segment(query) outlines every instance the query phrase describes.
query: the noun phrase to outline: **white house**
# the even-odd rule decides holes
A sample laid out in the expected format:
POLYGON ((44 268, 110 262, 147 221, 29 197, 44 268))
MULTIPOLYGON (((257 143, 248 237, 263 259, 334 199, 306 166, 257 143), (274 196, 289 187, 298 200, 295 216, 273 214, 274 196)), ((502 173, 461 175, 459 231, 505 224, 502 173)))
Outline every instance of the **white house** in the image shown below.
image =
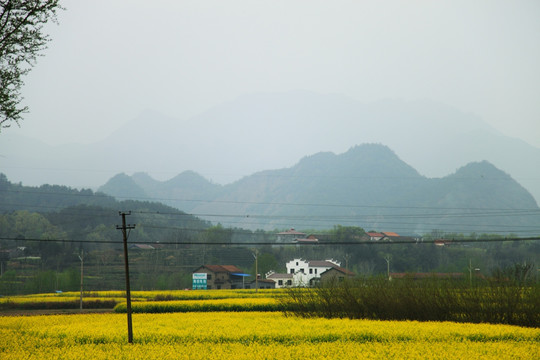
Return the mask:
POLYGON ((275 281, 275 288, 281 288, 293 286, 293 275, 289 274, 284 274, 276 273, 273 271, 271 271, 266 274, 266 279, 275 281))
POLYGON ((321 275, 331 269, 337 270, 340 274, 344 274, 347 276, 354 276, 354 273, 340 267, 340 263, 333 259, 309 261, 298 258, 299 259, 294 259, 286 263, 287 273, 281 274, 271 271, 266 274, 266 279, 270 279, 276 281, 276 288, 279 288, 291 286, 304 286, 308 287, 317 284, 321 279, 321 275))
POLYGON ((294 259, 286 263, 287 273, 293 275, 293 282, 294 286, 313 286, 320 278, 320 274, 334 267, 340 267, 340 263, 334 260, 313 261, 309 261, 301 259, 294 259))

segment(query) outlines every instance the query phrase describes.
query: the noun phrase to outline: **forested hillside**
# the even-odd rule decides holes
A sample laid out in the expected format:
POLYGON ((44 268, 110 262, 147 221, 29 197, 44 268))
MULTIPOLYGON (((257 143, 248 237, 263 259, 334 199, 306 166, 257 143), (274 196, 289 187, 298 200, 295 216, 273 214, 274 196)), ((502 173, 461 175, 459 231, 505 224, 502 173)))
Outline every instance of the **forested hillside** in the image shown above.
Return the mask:
MULTIPOLYGON (((255 254, 258 259, 257 273, 264 275, 268 271, 284 271, 286 262, 294 258, 315 259, 335 259, 357 274, 372 275, 393 272, 457 272, 466 274, 472 263, 486 275, 496 272, 509 275, 516 264, 527 264, 526 270, 534 271, 540 256, 540 242, 536 240, 523 240, 505 241, 501 235, 434 231, 414 238, 403 236, 378 242, 365 242, 369 237, 361 226, 340 223, 341 217, 330 218, 337 223, 324 229, 305 226, 298 229, 319 239, 318 246, 277 243, 277 232, 284 227, 273 230, 247 230, 240 227, 208 222, 157 202, 126 200, 120 201, 101 193, 56 186, 27 187, 9 182, 5 176, 0 176, 0 294, 77 290, 80 286, 80 270, 84 267, 84 288, 88 290, 124 289, 124 269, 121 232, 116 227, 121 224, 120 211, 130 213, 126 220, 135 226, 128 237, 132 285, 133 289, 175 289, 191 287, 191 272, 202 264, 233 264, 250 274, 255 275, 255 254), (493 239, 502 241, 459 243, 462 239, 478 240, 493 239), (445 246, 438 246, 433 243, 434 239, 446 239, 445 246)), ((386 230, 387 228, 370 228, 365 230, 386 230)), ((290 217, 298 221, 303 219, 290 217)))

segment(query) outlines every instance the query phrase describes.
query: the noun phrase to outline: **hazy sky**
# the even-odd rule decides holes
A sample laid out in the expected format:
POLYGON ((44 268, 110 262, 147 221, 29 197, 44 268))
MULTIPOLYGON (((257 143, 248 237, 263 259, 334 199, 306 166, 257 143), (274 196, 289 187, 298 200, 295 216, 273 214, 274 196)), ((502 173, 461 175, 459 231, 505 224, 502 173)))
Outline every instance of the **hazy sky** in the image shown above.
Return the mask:
POLYGON ((65 11, 59 14, 60 25, 47 27, 53 39, 48 49, 27 78, 23 93, 31 111, 18 129, 14 127, 6 130, 39 138, 50 143, 80 142, 89 143, 101 139, 146 109, 156 109, 170 116, 183 119, 243 94, 261 91, 280 92, 299 90, 344 94, 363 102, 389 98, 434 100, 474 113, 506 135, 520 138, 540 148, 540 1, 312 1, 287 0, 283 1, 64 0, 65 11))

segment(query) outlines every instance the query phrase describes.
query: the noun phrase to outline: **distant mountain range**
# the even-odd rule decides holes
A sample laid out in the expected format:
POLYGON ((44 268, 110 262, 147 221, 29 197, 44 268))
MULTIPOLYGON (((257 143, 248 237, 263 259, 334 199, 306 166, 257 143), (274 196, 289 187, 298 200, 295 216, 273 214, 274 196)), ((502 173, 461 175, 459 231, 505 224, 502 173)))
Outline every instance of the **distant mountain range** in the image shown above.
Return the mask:
POLYGON ((370 103, 363 103, 341 95, 298 91, 285 93, 259 93, 242 96, 230 102, 222 104, 191 118, 179 119, 168 117, 156 111, 147 111, 118 129, 103 129, 104 140, 90 144, 74 144, 51 146, 35 140, 16 135, 16 128, 9 129, 0 135, 0 170, 14 181, 33 186, 49 184, 96 188, 104 183, 115 174, 145 172, 156 179, 164 180, 190 169, 212 181, 223 185, 234 183, 243 177, 268 169, 292 167, 301 157, 321 151, 329 151, 339 154, 358 144, 369 143, 385 144, 399 154, 401 159, 415 168, 420 174, 430 178, 441 178, 453 173, 464 164, 486 160, 512 177, 524 187, 540 202, 540 149, 514 138, 504 136, 476 116, 445 105, 424 100, 414 101, 389 100, 370 103))
POLYGON ((441 178, 427 178, 403 161, 388 147, 378 144, 363 144, 338 155, 327 151, 305 157, 292 167, 258 172, 227 185, 214 184, 193 171, 187 171, 167 181, 158 181, 143 173, 131 175, 117 174, 98 190, 120 198, 147 199, 157 200, 184 211, 214 222, 219 222, 226 226, 256 229, 266 229, 295 227, 305 229, 327 228, 334 225, 359 226, 367 229, 395 231, 403 234, 426 233, 435 230, 464 233, 515 233, 519 235, 539 234, 540 210, 531 194, 507 174, 486 161, 469 163, 452 174, 441 178))

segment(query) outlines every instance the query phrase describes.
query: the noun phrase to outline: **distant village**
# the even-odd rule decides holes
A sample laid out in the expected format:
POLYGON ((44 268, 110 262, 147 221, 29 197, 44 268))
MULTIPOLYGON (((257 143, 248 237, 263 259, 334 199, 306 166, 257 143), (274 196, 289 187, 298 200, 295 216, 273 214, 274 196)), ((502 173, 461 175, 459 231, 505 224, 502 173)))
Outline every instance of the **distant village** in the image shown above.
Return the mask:
MULTIPOLYGON (((341 282, 357 276, 347 265, 343 266, 341 262, 333 258, 313 259, 304 259, 297 253, 284 263, 278 269, 286 269, 279 271, 266 269, 264 274, 259 273, 256 267, 248 273, 236 265, 213 263, 200 265, 196 268, 187 269, 187 273, 191 272, 191 290, 247 289, 271 289, 289 287, 311 287, 330 282, 341 282)), ((321 239, 314 235, 301 232, 292 228, 288 230, 276 233, 273 247, 292 246, 299 247, 326 243, 332 240, 321 235, 321 239)), ((364 242, 407 242, 411 243, 422 242, 421 237, 405 236, 389 231, 380 232, 370 231, 352 238, 351 241, 364 242)), ((25 246, 20 246, 0 251, 0 274, 5 272, 5 264, 11 259, 21 259, 26 263, 40 260, 39 257, 31 256, 25 246)), ((462 278, 470 275, 461 273, 417 273, 413 274, 397 273, 391 273, 388 265, 386 276, 397 279, 412 275, 417 278, 429 276, 438 276, 448 278, 462 278)), ((164 245, 159 243, 135 243, 129 245, 129 249, 139 254, 155 250, 164 249, 164 245)), ((445 239, 437 239, 432 242, 436 247, 444 247, 452 245, 452 241, 445 239)), ((189 287, 189 277, 184 286, 189 287)), ((333 256, 329 254, 325 256, 333 256)))
MULTIPOLYGON (((285 263, 286 273, 278 273, 274 271, 267 272, 264 278, 258 273, 254 280, 252 275, 244 273, 243 270, 233 265, 203 265, 193 271, 193 281, 192 290, 247 289, 269 289, 289 287, 311 287, 330 282, 342 282, 347 278, 355 277, 355 273, 341 266, 340 262, 334 259, 316 260, 307 260, 299 258, 295 258, 285 263)), ((289 243, 298 245, 319 243, 319 239, 313 236, 291 229, 277 234, 277 243, 281 245, 289 243)), ((362 239, 357 239, 364 241, 394 241, 404 238, 394 232, 367 232, 362 239)), ((388 273, 389 277, 403 278, 406 274, 388 273)), ((457 277, 464 277, 462 273, 456 274, 444 274, 444 276, 457 277)), ((448 242, 444 240, 434 242, 438 246, 444 246, 448 242)), ((418 277, 423 277, 428 274, 414 274, 418 277)))

